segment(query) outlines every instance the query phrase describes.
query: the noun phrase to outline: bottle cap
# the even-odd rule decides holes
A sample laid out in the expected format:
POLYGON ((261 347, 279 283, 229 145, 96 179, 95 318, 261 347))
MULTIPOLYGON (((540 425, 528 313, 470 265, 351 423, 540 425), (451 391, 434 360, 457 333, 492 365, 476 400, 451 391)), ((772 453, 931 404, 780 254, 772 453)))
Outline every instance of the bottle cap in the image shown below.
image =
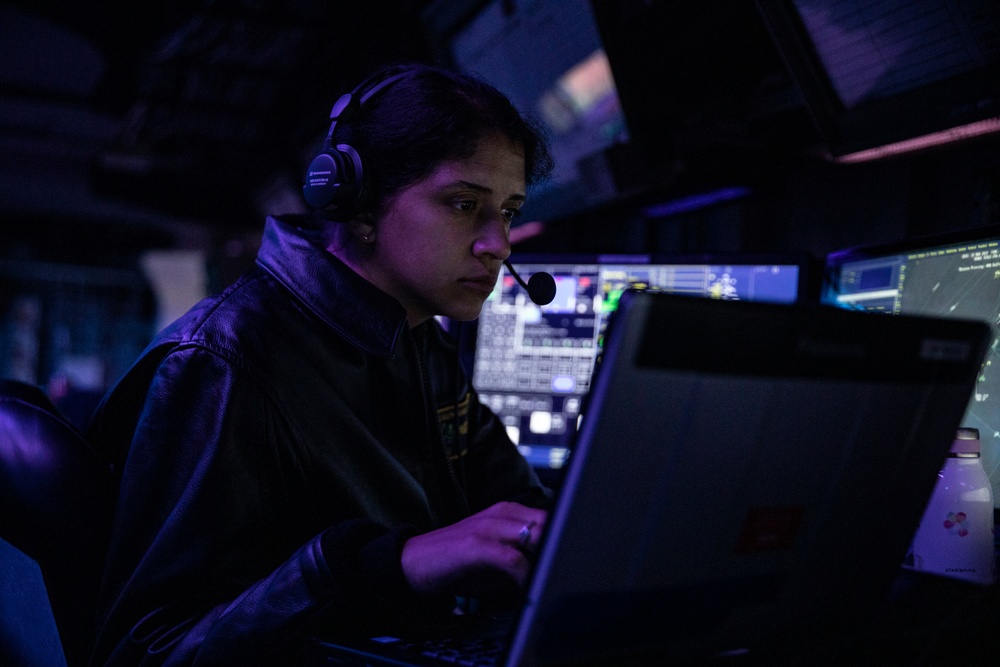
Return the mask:
POLYGON ((980 448, 979 431, 975 428, 963 428, 958 429, 956 437, 951 445, 950 452, 954 454, 980 454, 980 448))

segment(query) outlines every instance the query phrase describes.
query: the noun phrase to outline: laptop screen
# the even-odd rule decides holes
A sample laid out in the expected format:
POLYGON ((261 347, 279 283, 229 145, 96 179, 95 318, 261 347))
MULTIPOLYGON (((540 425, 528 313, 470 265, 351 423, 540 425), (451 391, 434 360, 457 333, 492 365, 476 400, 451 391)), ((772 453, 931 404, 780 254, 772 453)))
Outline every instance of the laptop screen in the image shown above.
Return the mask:
POLYGON ((577 257, 522 257, 511 263, 526 282, 533 273, 544 271, 554 275, 557 295, 549 305, 536 306, 511 274, 502 273, 477 322, 471 378, 482 400, 502 419, 513 442, 536 469, 562 468, 577 424, 582 400, 589 388, 596 352, 600 347, 608 315, 615 310, 620 296, 629 287, 644 287, 661 291, 718 299, 792 303, 800 298, 807 263, 786 258, 731 258, 705 256, 692 259, 663 259, 633 255, 577 257))
POLYGON ((995 503, 1000 502, 1000 379, 997 338, 1000 327, 1000 226, 990 226, 966 231, 902 241, 897 243, 858 247, 832 253, 828 256, 821 301, 846 308, 897 314, 911 314, 980 320, 993 325, 994 338, 961 425, 980 430, 983 463, 993 487, 995 503))

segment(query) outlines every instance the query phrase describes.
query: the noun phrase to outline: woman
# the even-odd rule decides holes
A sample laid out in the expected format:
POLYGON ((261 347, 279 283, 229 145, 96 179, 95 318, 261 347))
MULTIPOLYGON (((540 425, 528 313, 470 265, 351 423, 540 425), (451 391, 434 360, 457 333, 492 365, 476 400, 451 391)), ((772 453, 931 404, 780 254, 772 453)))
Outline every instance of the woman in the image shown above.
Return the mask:
POLYGON ((383 69, 337 103, 327 145, 311 166, 304 193, 318 214, 270 217, 255 268, 219 295, 205 300, 161 333, 105 399, 90 430, 93 441, 110 457, 121 479, 119 504, 105 577, 95 664, 279 663, 299 654, 303 637, 317 626, 348 631, 450 610, 456 596, 506 596, 525 581, 532 550, 540 538, 548 495, 494 416, 482 406, 459 366, 456 348, 434 318, 475 319, 508 254, 510 223, 524 203, 528 186, 552 168, 542 138, 499 92, 476 79, 420 64, 383 69))

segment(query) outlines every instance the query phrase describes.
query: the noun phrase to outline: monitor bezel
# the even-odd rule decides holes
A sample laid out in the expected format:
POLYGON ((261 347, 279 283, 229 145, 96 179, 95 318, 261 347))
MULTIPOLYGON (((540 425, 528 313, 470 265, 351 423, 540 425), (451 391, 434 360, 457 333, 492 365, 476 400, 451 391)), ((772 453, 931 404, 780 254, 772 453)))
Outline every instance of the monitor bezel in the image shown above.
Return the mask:
POLYGON ((853 246, 829 252, 826 256, 824 263, 820 294, 820 302, 829 303, 829 294, 837 289, 839 282, 840 269, 847 263, 893 256, 902 254, 948 247, 964 243, 1000 240, 1000 224, 992 224, 911 237, 883 242, 853 246))

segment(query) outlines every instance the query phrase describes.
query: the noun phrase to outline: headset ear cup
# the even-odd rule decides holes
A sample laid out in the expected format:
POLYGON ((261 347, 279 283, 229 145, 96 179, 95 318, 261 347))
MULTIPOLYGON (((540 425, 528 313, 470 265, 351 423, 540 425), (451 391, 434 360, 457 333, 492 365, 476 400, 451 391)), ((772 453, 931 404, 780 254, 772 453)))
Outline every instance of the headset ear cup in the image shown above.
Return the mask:
POLYGON ((303 190, 304 199, 309 206, 320 211, 323 216, 332 221, 347 221, 358 215, 364 206, 368 189, 360 156, 354 148, 346 144, 338 144, 335 149, 331 147, 335 137, 338 123, 350 121, 368 100, 397 81, 412 75, 410 69, 387 77, 379 81, 372 79, 365 80, 352 91, 341 96, 335 103, 330 114, 331 123, 323 151, 313 158, 307 170, 303 190), (361 90, 367 91, 359 98, 361 90))
POLYGON ((334 216, 338 219, 345 220, 353 217, 360 205, 364 190, 363 169, 360 156, 350 145, 340 144, 334 149, 325 150, 314 157, 307 169, 303 192, 304 198, 311 207, 321 210, 326 216, 334 216))

